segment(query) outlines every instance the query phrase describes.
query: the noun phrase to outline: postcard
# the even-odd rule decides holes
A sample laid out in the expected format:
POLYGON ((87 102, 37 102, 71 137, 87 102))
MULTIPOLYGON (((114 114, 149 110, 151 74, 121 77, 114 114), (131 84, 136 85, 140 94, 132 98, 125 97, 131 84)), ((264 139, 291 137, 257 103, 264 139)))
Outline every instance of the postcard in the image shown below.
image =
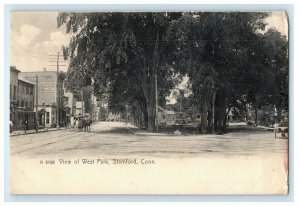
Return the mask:
POLYGON ((10 11, 10 69, 10 91, 9 144, 10 160, 10 194, 91 194, 104 195, 109 194, 144 195, 270 195, 287 195, 289 190, 288 127, 289 40, 288 29, 288 17, 286 11, 256 11, 242 12, 238 11, 144 12, 100 12, 10 11))

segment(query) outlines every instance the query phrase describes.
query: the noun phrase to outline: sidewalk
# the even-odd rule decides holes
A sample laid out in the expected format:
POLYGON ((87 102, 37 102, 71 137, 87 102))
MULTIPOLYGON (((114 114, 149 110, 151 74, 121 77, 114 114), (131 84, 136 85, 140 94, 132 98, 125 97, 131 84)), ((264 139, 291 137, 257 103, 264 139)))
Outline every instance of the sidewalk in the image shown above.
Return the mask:
POLYGON ((39 129, 37 133, 36 130, 27 130, 25 134, 24 130, 22 130, 12 131, 10 134, 10 136, 16 136, 30 134, 42 133, 47 132, 53 131, 64 130, 67 128, 65 127, 60 127, 59 129, 55 128, 49 128, 39 129))
POLYGON ((269 131, 274 131, 274 128, 270 127, 262 126, 256 126, 259 128, 269 131))

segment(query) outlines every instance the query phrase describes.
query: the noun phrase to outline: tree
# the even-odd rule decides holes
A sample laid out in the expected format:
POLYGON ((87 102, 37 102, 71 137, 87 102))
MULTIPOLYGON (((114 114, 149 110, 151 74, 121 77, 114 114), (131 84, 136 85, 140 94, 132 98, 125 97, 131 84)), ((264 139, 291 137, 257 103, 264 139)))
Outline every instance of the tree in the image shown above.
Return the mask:
MULTIPOLYGON (((238 103, 247 101, 257 103, 259 99, 251 98, 251 95, 256 94, 261 98, 264 93, 270 95, 270 91, 263 91, 267 88, 262 86, 263 81, 268 76, 266 70, 270 71, 269 75, 277 76, 276 72, 269 70, 275 62, 278 63, 279 68, 286 68, 287 62, 284 60, 286 48, 282 45, 288 45, 281 41, 280 47, 274 48, 279 45, 270 42, 270 34, 261 32, 265 27, 264 19, 270 14, 262 12, 228 12, 205 13, 199 13, 187 13, 179 21, 173 22, 168 33, 170 52, 169 57, 178 71, 189 76, 193 91, 194 97, 202 114, 201 129, 202 132, 207 132, 209 111, 215 117, 211 123, 220 132, 224 131, 226 124, 226 116, 231 107, 238 106, 238 103), (271 55, 281 57, 280 63, 272 58, 271 55), (284 67, 279 66, 281 63, 284 67)), ((277 35, 273 32, 273 41, 277 41, 282 38, 277 35)), ((275 86, 274 82, 268 82, 270 86, 275 86)), ((286 79, 286 75, 283 75, 283 79, 286 79)), ((265 101, 266 105, 271 101, 265 101)))
POLYGON ((179 19, 182 13, 61 13, 58 17, 58 27, 66 23, 67 32, 73 32, 77 34, 71 39, 69 47, 67 48, 71 61, 69 70, 78 76, 82 75, 82 85, 90 85, 92 77, 95 79, 94 89, 98 95, 108 94, 111 106, 116 109, 122 109, 123 107, 116 103, 121 101, 124 104, 134 101, 138 103, 145 115, 148 131, 154 131, 155 116, 155 78, 158 77, 158 83, 160 100, 173 88, 176 82, 172 81, 172 76, 174 73, 167 61, 165 41, 167 30, 172 21, 179 19))
MULTIPOLYGON (((264 106, 271 105, 276 107, 280 118, 281 112, 283 109, 288 110, 288 43, 286 37, 282 36, 279 32, 273 29, 269 29, 266 33, 258 35, 259 41, 255 44, 253 46, 256 52, 253 55, 253 61, 256 62, 253 66, 256 66, 252 70, 254 74, 251 74, 251 76, 255 77, 251 87, 248 92, 247 101, 255 108, 256 116, 259 109, 263 108, 264 106)), ((256 119, 256 125, 258 120, 256 119)))

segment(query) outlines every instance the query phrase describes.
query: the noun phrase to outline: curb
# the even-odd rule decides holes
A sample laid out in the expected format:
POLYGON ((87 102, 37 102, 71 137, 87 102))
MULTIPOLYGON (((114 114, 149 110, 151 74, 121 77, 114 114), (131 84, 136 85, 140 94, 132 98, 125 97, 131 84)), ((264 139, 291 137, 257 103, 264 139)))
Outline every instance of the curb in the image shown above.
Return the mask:
POLYGON ((25 133, 24 132, 15 134, 10 133, 9 135, 10 137, 13 136, 18 136, 32 134, 36 134, 50 132, 55 131, 66 130, 66 128, 62 128, 64 129, 52 129, 48 130, 50 129, 39 130, 37 133, 34 129, 34 131, 30 130, 32 131, 25 133))

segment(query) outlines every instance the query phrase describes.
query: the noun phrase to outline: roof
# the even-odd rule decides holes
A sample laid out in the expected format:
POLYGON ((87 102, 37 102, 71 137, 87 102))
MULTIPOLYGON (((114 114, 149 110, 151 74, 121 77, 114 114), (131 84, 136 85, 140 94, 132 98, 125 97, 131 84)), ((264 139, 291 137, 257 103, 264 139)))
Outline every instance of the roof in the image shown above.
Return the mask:
POLYGON ((10 70, 18 73, 21 71, 15 68, 17 67, 13 66, 10 66, 10 70))
POLYGON ((18 76, 18 80, 21 81, 25 82, 29 84, 35 85, 36 84, 32 82, 25 78, 21 76, 18 76))

